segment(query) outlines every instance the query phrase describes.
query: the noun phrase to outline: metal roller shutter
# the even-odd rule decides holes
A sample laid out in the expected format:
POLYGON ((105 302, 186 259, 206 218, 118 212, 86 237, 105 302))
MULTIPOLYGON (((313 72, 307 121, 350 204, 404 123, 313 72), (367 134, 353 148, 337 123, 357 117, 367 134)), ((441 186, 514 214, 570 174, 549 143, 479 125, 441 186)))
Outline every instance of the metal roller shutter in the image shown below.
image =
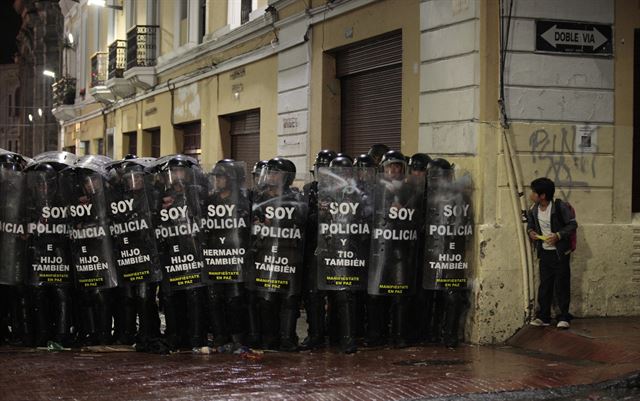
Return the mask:
POLYGON ((231 147, 231 158, 238 161, 245 161, 247 170, 247 177, 249 177, 249 172, 255 163, 259 160, 260 144, 260 110, 254 110, 229 116, 231 147))
POLYGON ((338 51, 336 55, 336 63, 337 75, 341 82, 341 151, 353 156, 366 152, 373 143, 384 143, 392 149, 400 149, 401 116, 402 104, 402 40, 401 31, 396 31, 390 34, 338 51))

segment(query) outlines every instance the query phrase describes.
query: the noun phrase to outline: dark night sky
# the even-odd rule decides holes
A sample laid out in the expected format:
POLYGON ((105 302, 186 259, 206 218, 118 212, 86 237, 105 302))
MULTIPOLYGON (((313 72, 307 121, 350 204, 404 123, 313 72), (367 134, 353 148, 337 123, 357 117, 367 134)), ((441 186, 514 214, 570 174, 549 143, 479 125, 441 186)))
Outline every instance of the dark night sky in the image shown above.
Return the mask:
POLYGON ((13 0, 0 0, 0 64, 13 63, 13 56, 16 51, 16 36, 19 30, 21 23, 21 17, 13 10, 13 0))

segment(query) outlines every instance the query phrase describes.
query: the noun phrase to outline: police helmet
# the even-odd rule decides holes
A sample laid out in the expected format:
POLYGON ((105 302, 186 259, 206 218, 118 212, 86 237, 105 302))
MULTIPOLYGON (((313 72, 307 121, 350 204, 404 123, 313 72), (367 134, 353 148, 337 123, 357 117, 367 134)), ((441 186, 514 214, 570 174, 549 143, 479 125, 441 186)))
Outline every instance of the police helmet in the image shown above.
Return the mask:
POLYGON ((375 144, 370 147, 367 154, 371 156, 375 161, 378 165, 380 163, 383 156, 385 154, 390 150, 388 146, 380 143, 376 144, 375 144))
POLYGON ((330 167, 352 167, 353 165, 353 161, 347 156, 337 156, 337 157, 333 159, 330 163, 330 167))
POLYGON ((432 160, 427 154, 423 153, 415 153, 410 159, 408 165, 411 171, 427 171, 428 163, 432 160))
POLYGON ((376 162, 373 158, 373 157, 367 154, 361 154, 355 158, 352 164, 356 167, 374 167, 376 166, 376 162))
POLYGON ((319 151, 314 162, 314 168, 323 167, 327 167, 330 163, 337 155, 333 150, 326 149, 319 151))
POLYGON ((236 179, 238 172, 235 165, 235 161, 232 159, 223 159, 218 161, 212 170, 212 174, 218 176, 225 176, 231 179, 236 179))
POLYGON ((266 160, 261 160, 257 162, 253 165, 252 172, 251 172, 254 177, 259 176, 263 168, 267 165, 268 161, 266 160))
POLYGON ((269 160, 266 166, 267 171, 272 172, 270 171, 278 172, 291 173, 286 175, 286 179, 284 183, 285 186, 290 186, 293 182, 295 176, 296 170, 295 164, 289 160, 284 158, 278 157, 269 160))

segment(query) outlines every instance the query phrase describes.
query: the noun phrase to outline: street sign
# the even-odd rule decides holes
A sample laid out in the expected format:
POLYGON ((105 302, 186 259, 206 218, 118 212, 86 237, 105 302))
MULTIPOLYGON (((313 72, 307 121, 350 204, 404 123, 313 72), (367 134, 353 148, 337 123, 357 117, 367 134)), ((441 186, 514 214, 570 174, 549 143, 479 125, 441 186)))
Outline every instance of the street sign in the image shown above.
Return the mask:
POLYGON ((536 20, 536 51, 587 54, 608 55, 612 54, 612 29, 611 25, 566 22, 549 20, 536 20))

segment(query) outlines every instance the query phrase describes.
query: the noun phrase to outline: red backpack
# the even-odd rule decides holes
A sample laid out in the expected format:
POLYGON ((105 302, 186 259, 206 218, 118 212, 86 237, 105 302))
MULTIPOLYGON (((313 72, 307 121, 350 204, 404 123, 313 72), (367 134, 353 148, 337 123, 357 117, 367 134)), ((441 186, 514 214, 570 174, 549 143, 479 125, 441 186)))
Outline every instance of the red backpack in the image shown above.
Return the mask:
MULTIPOLYGON (((568 222, 565 222, 562 214, 560 211, 560 204, 563 203, 565 204, 569 211, 570 217, 575 220, 576 216, 576 213, 574 208, 569 202, 558 199, 556 199, 556 208, 559 213, 558 215, 564 227, 568 222)), ((570 234, 569 240, 570 242, 570 249, 572 253, 576 250, 577 242, 577 230, 573 230, 570 234)))

